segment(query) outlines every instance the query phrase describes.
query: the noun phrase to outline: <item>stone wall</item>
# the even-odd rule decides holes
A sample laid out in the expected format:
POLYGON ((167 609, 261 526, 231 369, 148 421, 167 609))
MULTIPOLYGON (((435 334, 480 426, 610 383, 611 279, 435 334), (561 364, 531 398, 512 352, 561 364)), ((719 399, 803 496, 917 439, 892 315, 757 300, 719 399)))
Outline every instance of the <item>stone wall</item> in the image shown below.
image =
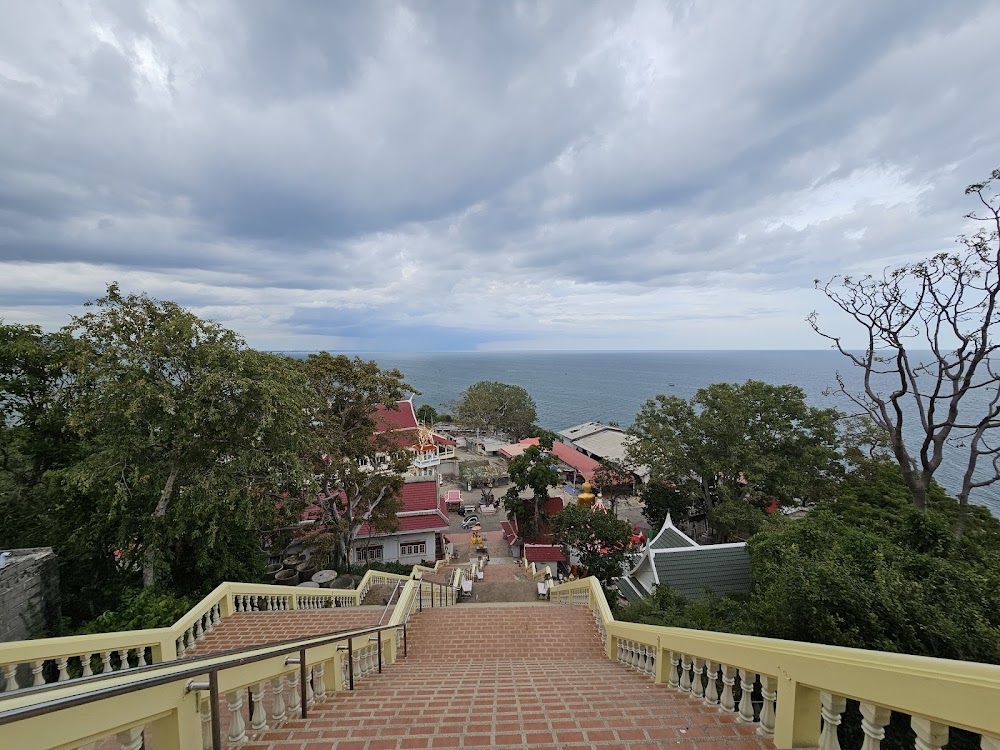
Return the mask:
POLYGON ((60 618, 57 559, 51 547, 11 550, 5 566, 0 569, 0 643, 48 636, 55 632, 60 618))

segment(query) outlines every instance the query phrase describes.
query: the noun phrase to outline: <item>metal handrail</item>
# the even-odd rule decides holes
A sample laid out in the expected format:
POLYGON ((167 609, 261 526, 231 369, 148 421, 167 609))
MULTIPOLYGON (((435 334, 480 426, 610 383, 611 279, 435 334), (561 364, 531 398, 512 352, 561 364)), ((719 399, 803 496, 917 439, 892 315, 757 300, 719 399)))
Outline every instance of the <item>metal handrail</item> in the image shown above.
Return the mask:
POLYGON ((393 600, 399 588, 404 582, 401 578, 396 583, 392 591, 377 625, 381 625, 390 608, 393 604, 393 600))
MULTIPOLYGON (((97 701, 186 679, 190 680, 188 690, 208 689, 210 693, 213 750, 223 750, 218 703, 218 673, 223 670, 254 663, 297 651, 300 657, 294 663, 300 664, 301 718, 308 718, 306 696, 306 652, 308 648, 317 647, 344 640, 348 640, 350 690, 353 690, 353 638, 376 633, 379 641, 379 672, 382 672, 381 645, 381 632, 392 629, 403 631, 403 656, 407 655, 408 646, 406 622, 399 625, 385 625, 289 640, 276 645, 251 647, 188 659, 171 661, 107 675, 119 677, 134 674, 138 671, 166 670, 175 667, 178 663, 203 661, 234 653, 265 650, 252 656, 235 657, 207 668, 196 666, 115 686, 98 689, 87 693, 66 697, 6 711, 0 711, 0 726, 66 709, 89 704, 97 701), (195 683, 193 677, 209 675, 208 683, 195 683)), ((67 687, 67 683, 58 683, 52 686, 39 686, 38 691, 48 687, 67 687)), ((28 694, 27 689, 18 696, 28 694)))

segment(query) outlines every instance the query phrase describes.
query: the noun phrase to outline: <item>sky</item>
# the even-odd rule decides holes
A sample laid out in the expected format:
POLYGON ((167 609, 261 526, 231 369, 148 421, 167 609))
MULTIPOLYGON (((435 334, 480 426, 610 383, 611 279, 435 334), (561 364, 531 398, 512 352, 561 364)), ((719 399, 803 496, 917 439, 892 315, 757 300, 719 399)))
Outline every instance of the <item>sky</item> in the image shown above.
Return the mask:
POLYGON ((860 333, 814 289, 814 279, 871 273, 952 248, 973 206, 963 189, 1000 166, 1000 112, 995 59, 1000 3, 965 0, 674 2, 304 2, 77 0, 70 2, 6 3, 0 9, 0 319, 56 330, 117 281, 122 290, 173 301, 239 332, 252 347, 275 350, 377 351, 827 348, 803 320, 812 311, 850 346, 860 333))

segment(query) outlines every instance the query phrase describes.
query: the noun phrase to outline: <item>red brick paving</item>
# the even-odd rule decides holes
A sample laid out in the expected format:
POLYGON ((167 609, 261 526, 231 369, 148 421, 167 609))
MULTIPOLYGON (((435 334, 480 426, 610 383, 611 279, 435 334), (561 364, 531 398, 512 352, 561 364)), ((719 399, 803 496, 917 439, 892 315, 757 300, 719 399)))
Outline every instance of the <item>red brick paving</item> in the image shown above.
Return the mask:
POLYGON ((754 736, 756 725, 731 723, 720 709, 666 688, 605 657, 589 609, 574 606, 461 606, 426 610, 411 619, 408 656, 382 673, 357 680, 355 692, 341 692, 310 708, 310 719, 290 719, 244 746, 256 750, 388 750, 486 747, 639 750, 670 747, 676 750, 773 750, 773 743, 754 736))
POLYGON ((187 650, 186 656, 199 656, 227 650, 271 643, 291 639, 376 625, 382 614, 382 607, 352 607, 311 610, 246 612, 234 613, 224 619, 193 648, 187 650))

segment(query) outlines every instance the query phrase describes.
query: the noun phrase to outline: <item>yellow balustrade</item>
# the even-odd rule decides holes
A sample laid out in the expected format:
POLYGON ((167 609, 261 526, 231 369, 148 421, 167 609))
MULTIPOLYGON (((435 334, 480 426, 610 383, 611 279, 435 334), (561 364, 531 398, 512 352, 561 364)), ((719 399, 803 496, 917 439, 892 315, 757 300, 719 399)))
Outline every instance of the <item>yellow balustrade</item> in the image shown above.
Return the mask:
POLYGON ((400 580, 407 581, 409 576, 368 570, 355 590, 320 589, 248 583, 222 583, 169 628, 40 639, 0 644, 0 685, 5 687, 0 696, 14 689, 16 668, 21 664, 21 687, 41 685, 53 681, 57 682, 165 662, 181 657, 226 617, 236 612, 313 609, 359 606, 371 586, 400 580))
MULTIPOLYGON (((175 750, 211 747, 207 692, 185 692, 185 679, 136 690, 92 704, 58 709, 58 721, 52 713, 26 718, 0 725, 0 748, 70 750, 112 735, 121 735, 123 748, 129 746, 131 732, 159 750, 175 750)), ((306 648, 306 665, 312 679, 307 682, 308 696, 300 695, 298 665, 286 663, 285 653, 218 672, 219 693, 229 700, 229 717, 223 716, 223 735, 234 745, 250 731, 259 731, 301 711, 302 700, 309 704, 329 692, 345 689, 349 683, 348 652, 353 655, 353 672, 355 681, 379 668, 378 635, 345 636, 336 642, 322 645, 323 636, 301 640, 295 648, 306 648), (255 712, 253 726, 247 727, 240 711, 248 689, 259 707, 265 694, 272 697, 270 714, 255 712)), ((406 576, 369 571, 356 590, 295 590, 289 587, 232 583, 223 584, 171 628, 2 644, 14 658, 52 659, 53 650, 68 653, 83 649, 118 648, 125 642, 157 648, 168 653, 179 635, 188 632, 198 620, 198 612, 218 607, 223 617, 240 610, 249 596, 278 606, 273 597, 284 597, 289 610, 312 605, 310 597, 351 598, 358 604, 369 586, 393 580, 406 581, 381 638, 382 665, 392 664, 402 652, 405 625, 418 606, 419 581, 406 576)), ((98 680, 70 681, 40 690, 24 690, 0 696, 0 714, 122 685, 133 685, 150 677, 175 674, 192 668, 191 661, 176 660, 138 672, 119 672, 98 680)), ((198 668, 207 671, 227 660, 225 656, 198 659, 198 668)), ((248 659, 283 649, 281 645, 250 650, 241 656, 248 659)), ((454 603, 454 591, 439 585, 438 604, 454 603)))
POLYGON ((819 747, 823 750, 839 750, 836 732, 848 698, 860 701, 866 749, 878 750, 891 710, 910 716, 919 750, 936 750, 947 743, 948 726, 981 733, 983 750, 1000 749, 1000 666, 764 638, 621 622, 614 619, 599 581, 590 577, 553 586, 549 597, 555 603, 585 605, 592 609, 608 658, 620 660, 659 683, 739 715, 740 720, 759 723, 757 734, 772 736, 777 748, 819 747), (764 706, 757 713, 749 697, 759 681, 764 706), (735 686, 746 687, 737 706, 735 686))

